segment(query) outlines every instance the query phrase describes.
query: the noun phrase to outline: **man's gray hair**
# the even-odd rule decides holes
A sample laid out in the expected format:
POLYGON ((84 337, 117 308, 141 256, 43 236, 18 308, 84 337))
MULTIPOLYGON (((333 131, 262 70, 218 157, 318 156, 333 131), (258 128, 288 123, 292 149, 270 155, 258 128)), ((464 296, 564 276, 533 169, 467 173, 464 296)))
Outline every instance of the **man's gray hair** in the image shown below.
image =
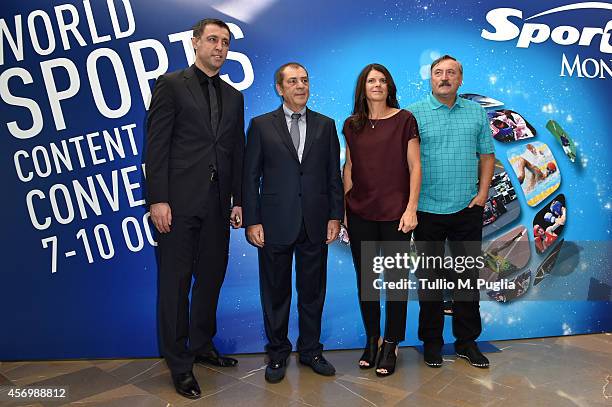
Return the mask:
POLYGON ((462 75, 463 73, 462 63, 455 58, 447 54, 445 54, 432 62, 430 69, 430 72, 433 72, 434 67, 440 63, 445 60, 451 60, 457 62, 459 66, 459 70, 462 75))

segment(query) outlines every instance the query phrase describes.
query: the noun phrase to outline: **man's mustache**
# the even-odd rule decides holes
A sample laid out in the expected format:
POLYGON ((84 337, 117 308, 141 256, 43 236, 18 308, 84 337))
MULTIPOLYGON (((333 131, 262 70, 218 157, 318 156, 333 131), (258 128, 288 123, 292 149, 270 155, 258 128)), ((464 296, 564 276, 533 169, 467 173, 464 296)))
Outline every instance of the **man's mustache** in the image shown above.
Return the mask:
POLYGON ((447 80, 442 80, 439 86, 439 87, 448 86, 450 87, 451 85, 449 81, 447 80))

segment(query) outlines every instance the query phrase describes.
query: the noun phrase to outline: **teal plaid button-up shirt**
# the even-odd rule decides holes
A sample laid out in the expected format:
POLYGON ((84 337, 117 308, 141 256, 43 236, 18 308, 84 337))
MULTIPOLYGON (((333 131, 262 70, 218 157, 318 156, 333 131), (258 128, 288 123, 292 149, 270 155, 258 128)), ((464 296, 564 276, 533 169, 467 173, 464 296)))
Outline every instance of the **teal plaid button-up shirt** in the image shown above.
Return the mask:
POLYGON ((478 192, 478 168, 479 158, 477 154, 493 154, 494 150, 489 122, 484 108, 474 102, 458 97, 451 109, 440 102, 430 93, 426 98, 407 107, 417 119, 421 145, 422 182, 418 211, 439 214, 448 214, 457 212, 465 208, 478 192))

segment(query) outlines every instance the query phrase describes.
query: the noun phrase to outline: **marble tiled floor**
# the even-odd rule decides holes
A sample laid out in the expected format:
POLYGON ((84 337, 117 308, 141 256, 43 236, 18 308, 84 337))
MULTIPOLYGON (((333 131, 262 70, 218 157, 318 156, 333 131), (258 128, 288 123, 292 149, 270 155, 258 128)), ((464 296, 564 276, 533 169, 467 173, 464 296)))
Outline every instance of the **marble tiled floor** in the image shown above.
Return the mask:
MULTIPOLYGON (((278 384, 266 384, 263 371, 265 367, 263 355, 238 355, 239 367, 225 369, 194 366, 194 372, 202 388, 203 398, 194 401, 183 398, 175 393, 166 364, 159 359, 70 361, 52 362, 0 362, 0 385, 70 386, 70 405, 79 406, 212 406, 351 406, 513 406, 612 406, 612 334, 592 335, 494 342, 503 352, 489 355, 492 365, 488 371, 471 367, 463 360, 448 356, 440 370, 425 366, 415 348, 402 348, 395 375, 385 378, 377 378, 373 370, 359 370, 356 362, 362 351, 331 351, 324 354, 336 366, 337 375, 331 378, 321 377, 297 362, 296 356, 292 355, 285 380, 278 384)), ((63 405, 59 402, 47 402, 29 405, 63 405)), ((0 405, 28 405, 24 403, 0 402, 0 405)))

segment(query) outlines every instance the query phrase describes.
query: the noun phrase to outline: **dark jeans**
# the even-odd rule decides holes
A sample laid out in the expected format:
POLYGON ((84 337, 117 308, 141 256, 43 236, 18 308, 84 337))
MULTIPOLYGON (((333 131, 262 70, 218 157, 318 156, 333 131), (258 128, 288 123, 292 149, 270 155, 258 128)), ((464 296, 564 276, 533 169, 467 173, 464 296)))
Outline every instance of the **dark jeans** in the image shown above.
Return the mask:
MULTIPOLYGON (((427 256, 445 256, 445 241, 448 239, 451 256, 470 256, 475 258, 481 254, 483 208, 478 205, 450 214, 435 214, 417 211, 418 223, 415 233, 418 253, 427 256)), ((452 321, 456 349, 461 349, 473 343, 478 337, 482 330, 479 306, 479 292, 476 285, 479 271, 476 266, 459 273, 454 270, 446 270, 433 267, 417 269, 417 278, 431 281, 444 279, 455 282, 460 279, 470 281, 472 287, 453 290, 453 308, 452 321)), ((426 346, 438 351, 443 344, 443 331, 444 321, 442 289, 421 289, 419 284, 419 297, 420 307, 418 337, 426 346)))
MULTIPOLYGON (((382 244, 377 245, 377 249, 371 250, 363 257, 362 242, 406 242, 401 246, 407 249, 413 232, 405 233, 397 230, 400 221, 373 221, 367 220, 347 210, 347 220, 351 251, 356 272, 359 303, 367 337, 379 337, 381 332, 380 325, 381 310, 379 297, 381 292, 373 287, 371 279, 367 281, 362 281, 362 260, 365 262, 364 267, 372 267, 374 255, 394 255, 395 253, 385 253, 384 248, 389 246, 382 244)), ((385 333, 384 338, 389 341, 400 342, 404 340, 405 336, 407 309, 407 290, 397 293, 394 289, 394 294, 387 291, 385 304, 386 316, 385 333)), ((365 275, 372 275, 369 273, 363 273, 365 275)))

